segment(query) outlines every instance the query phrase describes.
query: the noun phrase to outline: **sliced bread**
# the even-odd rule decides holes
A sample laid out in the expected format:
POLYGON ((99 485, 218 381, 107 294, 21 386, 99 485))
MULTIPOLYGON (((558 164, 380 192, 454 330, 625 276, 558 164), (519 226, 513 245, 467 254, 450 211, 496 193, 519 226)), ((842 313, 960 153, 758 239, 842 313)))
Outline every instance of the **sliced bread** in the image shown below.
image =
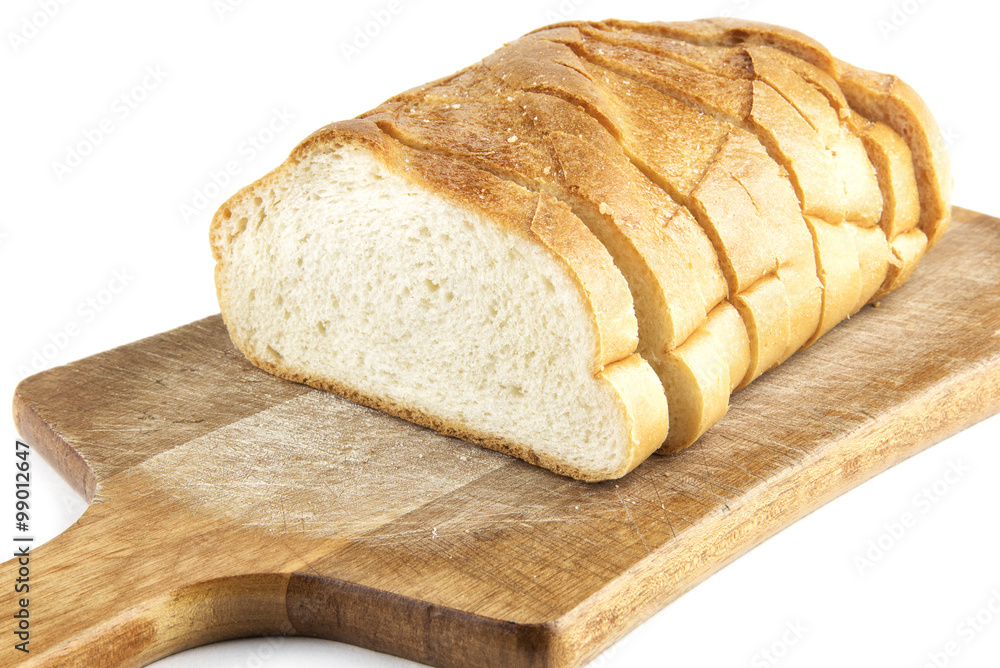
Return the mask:
POLYGON ((864 306, 902 284, 948 225, 951 186, 948 158, 937 126, 920 98, 899 80, 846 65, 809 38, 785 28, 729 19, 655 25, 611 20, 548 26, 506 45, 474 66, 395 96, 354 120, 331 124, 305 140, 279 169, 237 193, 216 213, 212 228, 219 300, 234 343, 259 367, 585 481, 623 476, 653 451, 674 452, 690 445, 726 413, 731 395, 864 306))

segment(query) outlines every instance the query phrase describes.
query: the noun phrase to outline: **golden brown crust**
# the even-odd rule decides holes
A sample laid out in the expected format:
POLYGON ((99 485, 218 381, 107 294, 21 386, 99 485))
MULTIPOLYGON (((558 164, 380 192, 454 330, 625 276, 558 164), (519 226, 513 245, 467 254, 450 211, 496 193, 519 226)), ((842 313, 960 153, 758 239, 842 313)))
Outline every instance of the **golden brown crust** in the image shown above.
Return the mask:
MULTIPOLYGON (((866 227, 878 221, 886 235, 885 244, 892 245, 896 236, 919 224, 932 245, 944 232, 950 216, 951 179, 947 153, 935 121, 918 94, 896 78, 856 68, 833 57, 822 45, 802 34, 783 27, 729 19, 718 19, 685 23, 645 24, 613 20, 593 24, 569 23, 553 29, 567 39, 573 29, 589 35, 616 35, 611 40, 659 53, 734 78, 758 77, 782 94, 820 134, 828 133, 823 142, 837 150, 838 156, 859 152, 856 142, 831 141, 829 134, 837 119, 861 139, 871 164, 876 169, 883 202, 875 200, 868 167, 864 182, 856 179, 864 171, 853 168, 844 175, 855 180, 846 187, 848 192, 868 191, 872 195, 849 198, 846 219, 866 227), (741 46, 749 62, 739 60, 741 46), (786 66, 775 70, 775 62, 786 66)), ((911 235, 898 245, 908 251, 895 253, 887 276, 878 293, 883 294, 909 274, 919 257, 911 235)), ((864 272, 868 282, 873 281, 885 267, 885 245, 878 244, 874 234, 855 236, 868 241, 862 250, 871 266, 864 272)), ((838 220, 827 207, 805 206, 806 213, 821 213, 828 223, 838 220)), ((775 150, 789 160, 796 156, 782 152, 776 137, 770 138, 775 150)), ((793 177, 810 179, 808 161, 804 175, 792 167, 793 177)), ((830 294, 829 300, 847 302, 847 296, 830 294)), ((831 190, 813 186, 811 192, 827 193, 831 190)), ((820 178, 825 170, 818 169, 813 175, 820 178)), ((817 253, 829 244, 816 244, 817 253)), ((801 153, 807 157, 815 153, 809 149, 801 153)), ((836 264, 836 258, 829 258, 828 265, 836 264)), ((822 186, 821 180, 814 180, 814 186, 822 186)), ((805 136, 799 130, 792 137, 805 136)))
POLYGON ((883 122, 904 138, 913 154, 914 168, 920 183, 921 218, 920 223, 932 246, 945 230, 950 219, 951 196, 953 185, 949 156, 940 128, 924 102, 913 89, 896 77, 858 68, 834 57, 822 44, 799 32, 785 27, 733 18, 715 18, 688 22, 642 23, 612 19, 595 23, 567 22, 541 28, 535 34, 548 31, 552 34, 565 36, 594 27, 654 35, 699 47, 713 46, 760 45, 783 51, 823 73, 827 77, 810 77, 829 97, 834 104, 840 99, 871 120, 883 122))
MULTIPOLYGON (((752 81, 751 105, 729 120, 757 132, 772 152, 783 160, 802 200, 805 213, 822 216, 831 223, 846 219, 871 224, 878 220, 881 198, 872 170, 857 139, 843 133, 837 113, 826 98, 799 73, 801 61, 778 50, 760 45, 703 46, 637 30, 600 24, 575 24, 581 35, 617 46, 645 51, 714 76, 736 80, 727 84, 740 95, 745 89, 748 81, 752 81)), ((699 103, 718 113, 727 114, 728 108, 714 106, 709 98, 700 98, 699 103)), ((586 48, 587 41, 581 38, 582 48, 586 48)))
POLYGON ((611 477, 618 478, 625 474, 643 461, 663 444, 668 434, 669 425, 668 406, 660 379, 648 363, 639 355, 632 356, 608 366, 599 377, 609 387, 618 404, 619 408, 626 416, 626 424, 630 430, 631 440, 634 444, 629 457, 611 477))
POLYGON ((728 302, 723 300, 709 315, 705 325, 680 346, 662 357, 651 361, 663 380, 669 398, 674 400, 671 415, 671 426, 664 444, 658 451, 662 454, 676 452, 692 444, 727 412, 730 394, 745 378, 751 363, 751 347, 746 327, 737 309, 728 302), (685 419, 674 418, 674 412, 685 412, 685 419))
POLYGON ((914 228, 918 225, 920 214, 918 189, 910 151, 903 139, 883 123, 865 121, 858 131, 876 171, 885 200, 879 224, 887 239, 893 239, 899 234, 914 228))
POLYGON ((870 119, 885 123, 905 139, 912 153, 914 171, 919 182, 920 214, 919 225, 928 239, 931 248, 945 232, 950 222, 953 184, 950 161, 942 133, 925 103, 909 85, 894 76, 884 75, 853 67, 841 62, 841 75, 838 80, 845 94, 853 106, 870 119))
POLYGON ((871 302, 898 288, 907 281, 928 248, 928 239, 920 229, 913 229, 896 236, 889 245, 892 255, 889 259, 889 264, 887 276, 882 286, 871 299, 871 302))
MULTIPOLYGON (((646 24, 652 29, 664 35, 705 45, 750 43, 766 45, 782 50, 809 63, 830 75, 837 83, 845 98, 852 107, 870 120, 883 122, 904 138, 912 153, 914 170, 920 185, 919 193, 921 209, 920 226, 928 239, 928 247, 932 247, 949 225, 953 183, 950 160, 941 130, 923 99, 908 85, 897 77, 859 68, 833 57, 823 45, 801 33, 785 27, 737 19, 727 18, 668 24, 646 24)), ((610 21, 616 24, 634 26, 643 24, 610 21)))

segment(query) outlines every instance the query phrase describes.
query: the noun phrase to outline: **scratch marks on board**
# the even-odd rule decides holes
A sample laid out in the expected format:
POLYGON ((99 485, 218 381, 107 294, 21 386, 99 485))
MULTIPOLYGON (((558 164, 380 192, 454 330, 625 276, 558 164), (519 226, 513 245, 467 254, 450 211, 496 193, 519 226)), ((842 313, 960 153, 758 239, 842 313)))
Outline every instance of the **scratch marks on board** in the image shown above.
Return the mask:
MULTIPOLYGON (((639 538, 647 552, 652 552, 644 537, 642 531, 639 526, 635 521, 629 508, 629 501, 623 497, 623 496, 616 486, 616 491, 620 502, 629 523, 639 538)), ((633 500, 632 503, 636 503, 633 500)))
POLYGON ((509 462, 503 455, 428 431, 353 404, 328 393, 310 392, 201 436, 141 464, 142 469, 160 480, 173 496, 264 530, 303 533, 311 537, 354 537, 400 517, 509 462), (412 440, 419 439, 419 448, 413 447, 412 440))

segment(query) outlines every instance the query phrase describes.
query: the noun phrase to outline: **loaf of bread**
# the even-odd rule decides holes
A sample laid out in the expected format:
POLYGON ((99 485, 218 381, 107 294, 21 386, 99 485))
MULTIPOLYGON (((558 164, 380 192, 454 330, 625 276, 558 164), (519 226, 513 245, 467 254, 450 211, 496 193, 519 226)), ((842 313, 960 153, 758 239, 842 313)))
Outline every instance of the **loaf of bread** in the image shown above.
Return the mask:
POLYGON ((726 413, 731 395, 872 301, 904 283, 926 250, 943 235, 950 217, 951 175, 941 133, 920 97, 901 80, 848 66, 808 37, 786 28, 717 18, 687 23, 575 22, 548 26, 508 44, 474 66, 394 97, 356 119, 330 124, 304 140, 278 169, 236 193, 216 212, 211 229, 218 297, 232 340, 250 361, 263 369, 579 479, 597 481, 623 476, 654 451, 674 452, 691 444, 726 413))

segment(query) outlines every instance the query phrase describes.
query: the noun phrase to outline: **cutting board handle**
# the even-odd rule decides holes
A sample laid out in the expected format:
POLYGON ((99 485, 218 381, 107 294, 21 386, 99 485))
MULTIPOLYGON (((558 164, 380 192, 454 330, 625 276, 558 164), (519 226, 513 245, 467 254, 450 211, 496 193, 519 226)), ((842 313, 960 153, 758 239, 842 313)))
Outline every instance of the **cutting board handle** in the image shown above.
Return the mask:
POLYGON ((54 539, 0 565, 0 608, 3 612, 5 645, 0 649, 0 666, 18 665, 91 668, 98 666, 142 666, 183 649, 231 638, 264 635, 286 635, 294 633, 284 607, 289 575, 280 573, 254 573, 200 580, 196 560, 186 560, 182 535, 166 543, 162 532, 148 532, 113 503, 98 499, 75 524, 54 539), (134 539, 123 548, 120 534, 128 534, 134 539))

